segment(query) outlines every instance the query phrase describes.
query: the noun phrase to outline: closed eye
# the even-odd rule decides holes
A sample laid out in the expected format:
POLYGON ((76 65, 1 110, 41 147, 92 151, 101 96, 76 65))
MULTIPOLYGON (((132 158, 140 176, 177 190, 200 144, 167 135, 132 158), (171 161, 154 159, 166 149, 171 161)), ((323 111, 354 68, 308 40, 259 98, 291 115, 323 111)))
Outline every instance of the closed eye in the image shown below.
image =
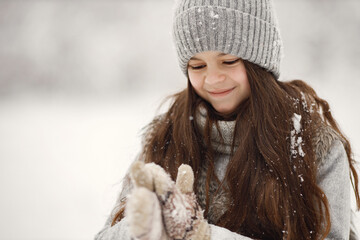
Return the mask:
POLYGON ((197 66, 188 66, 193 70, 198 70, 203 68, 207 66, 205 65, 199 65, 197 66))
POLYGON ((240 61, 240 58, 237 59, 232 61, 224 61, 223 63, 227 65, 231 65, 236 63, 240 61))

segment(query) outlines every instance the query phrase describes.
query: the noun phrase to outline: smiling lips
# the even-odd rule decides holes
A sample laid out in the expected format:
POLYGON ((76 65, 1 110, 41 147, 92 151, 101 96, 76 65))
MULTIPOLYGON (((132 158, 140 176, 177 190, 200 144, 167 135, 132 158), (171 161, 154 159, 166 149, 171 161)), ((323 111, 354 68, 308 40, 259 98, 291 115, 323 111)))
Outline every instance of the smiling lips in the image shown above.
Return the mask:
POLYGON ((227 95, 232 92, 235 88, 236 87, 229 89, 225 89, 212 91, 208 91, 209 94, 214 97, 222 97, 227 95))

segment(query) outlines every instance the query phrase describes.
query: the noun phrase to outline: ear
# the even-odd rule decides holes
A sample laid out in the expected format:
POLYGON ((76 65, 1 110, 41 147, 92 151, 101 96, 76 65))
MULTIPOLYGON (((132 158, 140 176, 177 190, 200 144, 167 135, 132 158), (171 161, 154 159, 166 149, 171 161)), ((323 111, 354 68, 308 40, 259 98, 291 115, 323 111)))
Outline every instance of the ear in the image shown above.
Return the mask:
POLYGON ((183 164, 178 168, 178 172, 176 181, 176 185, 181 192, 185 194, 187 194, 193 192, 194 176, 193 170, 192 169, 189 165, 183 164))

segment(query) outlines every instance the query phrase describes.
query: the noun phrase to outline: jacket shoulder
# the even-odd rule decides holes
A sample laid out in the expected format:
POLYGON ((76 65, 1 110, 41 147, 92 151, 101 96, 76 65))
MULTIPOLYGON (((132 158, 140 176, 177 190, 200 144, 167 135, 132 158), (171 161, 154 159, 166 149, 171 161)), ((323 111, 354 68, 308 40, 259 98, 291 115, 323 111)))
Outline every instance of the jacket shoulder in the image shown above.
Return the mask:
POLYGON ((312 139, 312 142, 316 159, 317 163, 321 164, 327 154, 331 149, 330 149, 334 141, 339 141, 343 143, 344 145, 344 140, 340 134, 330 126, 324 123, 321 123, 316 125, 316 130, 312 139))

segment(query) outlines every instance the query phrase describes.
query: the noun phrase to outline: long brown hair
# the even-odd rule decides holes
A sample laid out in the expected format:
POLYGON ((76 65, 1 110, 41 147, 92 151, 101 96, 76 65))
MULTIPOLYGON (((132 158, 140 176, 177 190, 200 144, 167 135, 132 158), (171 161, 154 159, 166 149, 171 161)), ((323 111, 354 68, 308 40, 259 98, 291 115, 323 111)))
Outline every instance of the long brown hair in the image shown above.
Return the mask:
MULTIPOLYGON (((300 79, 287 82, 276 81, 272 74, 252 63, 244 61, 251 90, 251 96, 237 108, 233 114, 224 116, 216 112, 211 105, 198 96, 188 80, 188 88, 173 96, 173 102, 167 112, 149 125, 145 137, 145 144, 142 156, 146 162, 154 162, 162 166, 175 179, 177 169, 182 163, 189 164, 193 169, 197 181, 200 169, 204 164, 208 164, 207 179, 207 187, 212 178, 216 179, 221 187, 230 193, 232 203, 229 208, 216 224, 252 238, 267 239, 324 239, 331 229, 329 206, 326 196, 316 183, 317 164, 313 141, 318 123, 330 126, 342 137, 350 166, 351 180, 355 193, 358 208, 360 208, 360 202, 358 186, 358 179, 349 142, 341 132, 329 109, 328 103, 317 96, 314 90, 300 79), (214 170, 214 152, 210 143, 210 134, 211 126, 224 119, 236 120, 232 155, 223 181, 217 180, 214 170), (197 123, 197 110, 201 104, 208 111, 204 135, 201 134, 197 123), (300 116, 301 130, 294 128, 294 116, 300 116), (296 140, 296 149, 294 145, 295 132, 298 136, 296 140)), ((205 219, 211 200, 208 189, 206 189, 205 219)), ((113 221, 113 225, 123 217, 123 206, 116 214, 113 221)))

